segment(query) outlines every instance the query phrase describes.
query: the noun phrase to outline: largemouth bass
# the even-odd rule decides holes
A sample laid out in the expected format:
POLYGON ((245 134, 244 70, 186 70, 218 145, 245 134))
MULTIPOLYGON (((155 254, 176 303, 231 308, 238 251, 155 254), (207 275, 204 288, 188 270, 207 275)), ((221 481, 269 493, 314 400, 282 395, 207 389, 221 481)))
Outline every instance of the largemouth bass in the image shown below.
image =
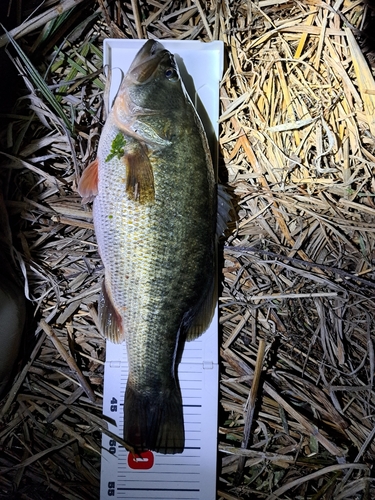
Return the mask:
POLYGON ((217 202, 214 172, 206 137, 201 122, 184 88, 174 56, 157 41, 148 40, 136 56, 123 80, 111 111, 102 130, 96 159, 83 172, 78 189, 84 201, 93 199, 93 214, 96 237, 105 272, 98 310, 102 332, 110 341, 119 343, 126 339, 129 367, 124 409, 124 440, 138 451, 153 450, 162 453, 181 453, 184 448, 184 429, 182 400, 177 374, 177 368, 185 340, 196 338, 208 327, 214 311, 215 235, 217 202))

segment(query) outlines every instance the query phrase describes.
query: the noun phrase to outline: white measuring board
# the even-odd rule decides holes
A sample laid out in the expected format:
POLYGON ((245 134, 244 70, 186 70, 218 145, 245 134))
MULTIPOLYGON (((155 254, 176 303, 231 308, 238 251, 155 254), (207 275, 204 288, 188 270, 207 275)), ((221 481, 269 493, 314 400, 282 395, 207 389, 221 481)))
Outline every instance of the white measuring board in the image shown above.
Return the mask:
MULTIPOLYGON (((165 455, 149 451, 142 454, 142 458, 138 458, 129 453, 113 439, 104 434, 102 438, 101 485, 101 500, 114 499, 131 499, 153 500, 157 499, 190 500, 214 500, 216 495, 218 381, 218 320, 217 308, 212 323, 206 332, 196 340, 186 343, 178 371, 182 395, 185 430, 185 448, 182 454, 165 455)), ((223 43, 219 41, 207 43, 195 41, 160 40, 164 47, 175 55, 186 87, 201 117, 208 136, 215 164, 217 160, 217 148, 219 105, 219 85, 223 70, 223 43)), ((119 345, 107 341, 104 381, 103 414, 113 420, 117 425, 109 424, 108 429, 122 439, 124 399, 128 370, 126 343, 119 345)), ((122 78, 145 40, 130 40, 108 39, 104 41, 104 65, 112 69, 112 77, 109 102, 113 101, 122 78)))

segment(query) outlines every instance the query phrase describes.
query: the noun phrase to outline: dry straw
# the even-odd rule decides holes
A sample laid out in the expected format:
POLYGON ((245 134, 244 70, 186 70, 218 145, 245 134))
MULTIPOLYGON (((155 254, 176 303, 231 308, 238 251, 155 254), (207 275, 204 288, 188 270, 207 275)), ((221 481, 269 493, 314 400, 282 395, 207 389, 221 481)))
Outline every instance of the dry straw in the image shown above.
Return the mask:
POLYGON ((232 192, 235 215, 220 246, 222 287, 220 296, 221 360, 219 443, 220 454, 218 499, 370 499, 375 497, 372 466, 374 454, 374 342, 375 124, 375 90, 371 26, 375 15, 368 1, 266 0, 240 2, 195 0, 138 2, 63 0, 44 3, 0 40, 0 46, 8 42, 8 51, 29 92, 5 118, 0 150, 2 173, 21 267, 27 279, 26 291, 30 299, 29 336, 15 381, 0 406, 0 498, 87 499, 99 497, 101 432, 108 432, 101 414, 105 344, 97 332, 96 304, 102 272, 89 209, 83 209, 76 188, 81 171, 93 159, 103 121, 102 41, 106 37, 224 40, 226 52, 225 73, 221 86, 220 176, 232 192))

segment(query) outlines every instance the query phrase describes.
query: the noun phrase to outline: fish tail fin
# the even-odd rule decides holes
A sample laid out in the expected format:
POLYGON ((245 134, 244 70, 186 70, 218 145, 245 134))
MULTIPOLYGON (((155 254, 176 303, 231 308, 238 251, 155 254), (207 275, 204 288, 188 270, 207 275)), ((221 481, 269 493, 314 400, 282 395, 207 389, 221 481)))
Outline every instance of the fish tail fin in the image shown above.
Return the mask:
POLYGON ((140 451, 151 450, 159 453, 168 454, 182 453, 184 449, 184 425, 181 391, 176 383, 172 389, 169 388, 165 391, 155 391, 151 393, 146 393, 138 391, 128 382, 125 395, 124 414, 124 441, 134 447, 135 451, 142 452, 140 451))

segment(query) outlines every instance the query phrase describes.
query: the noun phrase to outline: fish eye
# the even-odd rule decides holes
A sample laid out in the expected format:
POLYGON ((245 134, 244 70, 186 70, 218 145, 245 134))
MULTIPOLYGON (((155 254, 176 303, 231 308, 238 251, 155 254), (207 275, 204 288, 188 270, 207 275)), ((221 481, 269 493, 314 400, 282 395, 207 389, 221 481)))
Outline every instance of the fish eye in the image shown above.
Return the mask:
POLYGON ((173 68, 167 68, 165 72, 165 76, 168 80, 173 81, 173 82, 178 80, 178 76, 177 71, 173 68))

